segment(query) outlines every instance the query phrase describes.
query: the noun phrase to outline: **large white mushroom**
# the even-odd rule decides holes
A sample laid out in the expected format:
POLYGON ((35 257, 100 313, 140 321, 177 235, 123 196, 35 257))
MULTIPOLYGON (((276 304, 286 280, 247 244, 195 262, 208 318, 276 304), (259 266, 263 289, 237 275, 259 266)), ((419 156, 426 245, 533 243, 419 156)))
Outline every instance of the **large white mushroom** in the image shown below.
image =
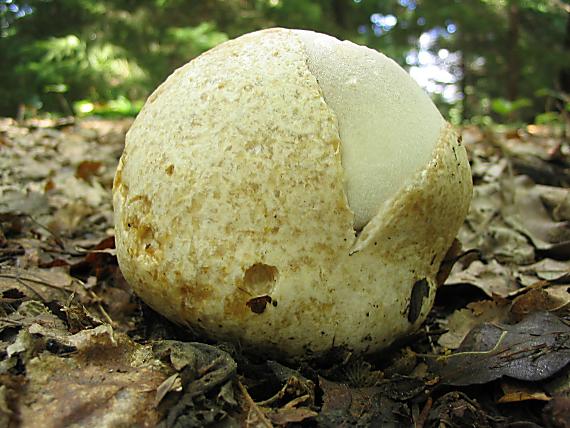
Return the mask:
POLYGON ((438 268, 468 210, 473 185, 465 148, 425 93, 395 62, 374 50, 310 31, 271 29, 248 34, 214 48, 177 70, 152 94, 127 135, 126 146, 115 177, 114 192, 117 255, 123 275, 145 302, 168 318, 217 339, 238 341, 244 346, 284 357, 302 358, 316 356, 337 347, 357 352, 374 352, 420 326, 433 304, 438 268))

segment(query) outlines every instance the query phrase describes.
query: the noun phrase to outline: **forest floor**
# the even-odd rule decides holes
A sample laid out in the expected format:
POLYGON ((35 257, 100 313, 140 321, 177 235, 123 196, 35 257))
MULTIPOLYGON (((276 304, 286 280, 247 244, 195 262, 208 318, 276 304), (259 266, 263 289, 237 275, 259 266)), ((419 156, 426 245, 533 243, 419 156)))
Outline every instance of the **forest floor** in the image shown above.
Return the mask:
POLYGON ((570 427, 570 155, 568 146, 552 129, 533 126, 502 132, 471 127, 463 129, 463 139, 470 155, 475 187, 471 210, 448 257, 449 276, 438 292, 434 308, 420 331, 385 352, 364 357, 347 354, 331 355, 331 360, 293 365, 244 354, 231 344, 207 342, 168 322, 143 304, 131 291, 118 269, 114 248, 111 190, 114 173, 130 120, 32 121, 20 125, 9 119, 0 119, 0 427, 124 426, 269 426, 342 427, 346 426, 485 427, 570 427))

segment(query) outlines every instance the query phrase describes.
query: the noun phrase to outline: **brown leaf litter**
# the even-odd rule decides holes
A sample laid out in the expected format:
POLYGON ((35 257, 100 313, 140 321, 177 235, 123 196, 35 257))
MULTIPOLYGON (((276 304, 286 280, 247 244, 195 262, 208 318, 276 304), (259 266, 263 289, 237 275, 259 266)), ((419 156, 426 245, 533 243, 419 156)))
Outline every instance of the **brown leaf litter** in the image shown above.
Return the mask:
MULTIPOLYGON (((207 342, 195 332, 171 324, 136 298, 122 277, 114 252, 111 198, 113 176, 130 121, 84 120, 33 120, 23 124, 0 119, 0 379, 0 427, 116 426, 339 427, 356 426, 479 427, 532 426, 564 427, 570 419, 570 311, 570 156, 567 142, 538 127, 507 133, 467 128, 463 138, 470 153, 475 186, 472 208, 440 272, 437 302, 422 330, 378 355, 356 356, 336 348, 325 358, 292 366, 242 352, 237 344, 207 342)), ((256 308, 265 302, 251 302, 256 308)))

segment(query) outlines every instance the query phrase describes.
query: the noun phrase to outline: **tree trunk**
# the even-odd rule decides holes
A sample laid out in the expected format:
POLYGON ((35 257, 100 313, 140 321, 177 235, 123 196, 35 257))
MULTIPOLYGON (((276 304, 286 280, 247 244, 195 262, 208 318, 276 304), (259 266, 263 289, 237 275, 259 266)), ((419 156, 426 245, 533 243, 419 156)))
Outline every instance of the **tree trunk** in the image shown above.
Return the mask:
POLYGON ((332 9, 334 18, 337 25, 344 30, 348 27, 348 23, 349 15, 348 6, 346 0, 333 0, 332 5, 332 9))
MULTIPOLYGON (((560 109, 565 125, 564 133, 566 137, 566 142, 570 137, 570 115, 565 107, 566 103, 570 103, 570 65, 567 64, 560 72, 560 76, 559 81, 563 99, 562 98, 560 109)), ((564 45, 564 53, 570 53, 570 12, 567 13, 566 30, 564 45)))
POLYGON ((507 45, 507 74, 506 78, 507 96, 508 100, 515 101, 518 97, 519 92, 518 92, 520 73, 520 65, 518 47, 519 43, 520 25, 520 9, 518 4, 518 0, 509 0, 508 5, 508 22, 507 45))
MULTIPOLYGON (((560 83, 560 88, 563 93, 570 95, 570 65, 567 64, 560 72, 560 77, 559 81, 560 83)), ((570 54, 570 12, 567 15, 566 27, 566 31, 564 43, 564 51, 570 54)))
POLYGON ((462 108, 462 121, 468 119, 470 114, 468 105, 467 82, 467 66, 465 56, 465 51, 463 50, 461 54, 461 65, 460 63, 462 78, 461 76, 460 89, 463 96, 461 108, 462 108))
POLYGON ((462 121, 469 119, 471 114, 469 107, 468 85, 469 77, 469 68, 467 58, 467 46, 465 31, 461 28, 459 28, 458 35, 459 41, 459 45, 461 52, 461 56, 460 65, 461 73, 460 90, 462 95, 461 106, 461 117, 462 121))

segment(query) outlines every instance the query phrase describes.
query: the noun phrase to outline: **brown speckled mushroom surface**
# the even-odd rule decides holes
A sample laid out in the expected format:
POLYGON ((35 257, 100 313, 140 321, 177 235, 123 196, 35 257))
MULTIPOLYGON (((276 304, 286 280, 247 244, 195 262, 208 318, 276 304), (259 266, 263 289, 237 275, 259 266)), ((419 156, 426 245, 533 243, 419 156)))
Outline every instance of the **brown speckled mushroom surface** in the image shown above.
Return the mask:
POLYGON ((381 194, 370 219, 365 216, 361 231, 351 200, 349 172, 343 164, 343 134, 338 126, 347 116, 335 110, 312 69, 306 33, 283 29, 270 29, 246 35, 216 47, 177 70, 150 97, 129 132, 113 188, 118 259, 123 274, 138 295, 154 309, 182 325, 188 325, 213 338, 236 341, 247 347, 281 357, 302 358, 317 355, 339 346, 359 353, 378 350, 421 325, 431 307, 435 292, 435 274, 468 209, 472 184, 466 153, 453 130, 441 118, 432 139, 397 187, 381 194), (423 284, 419 302, 409 305, 415 284, 423 284))

